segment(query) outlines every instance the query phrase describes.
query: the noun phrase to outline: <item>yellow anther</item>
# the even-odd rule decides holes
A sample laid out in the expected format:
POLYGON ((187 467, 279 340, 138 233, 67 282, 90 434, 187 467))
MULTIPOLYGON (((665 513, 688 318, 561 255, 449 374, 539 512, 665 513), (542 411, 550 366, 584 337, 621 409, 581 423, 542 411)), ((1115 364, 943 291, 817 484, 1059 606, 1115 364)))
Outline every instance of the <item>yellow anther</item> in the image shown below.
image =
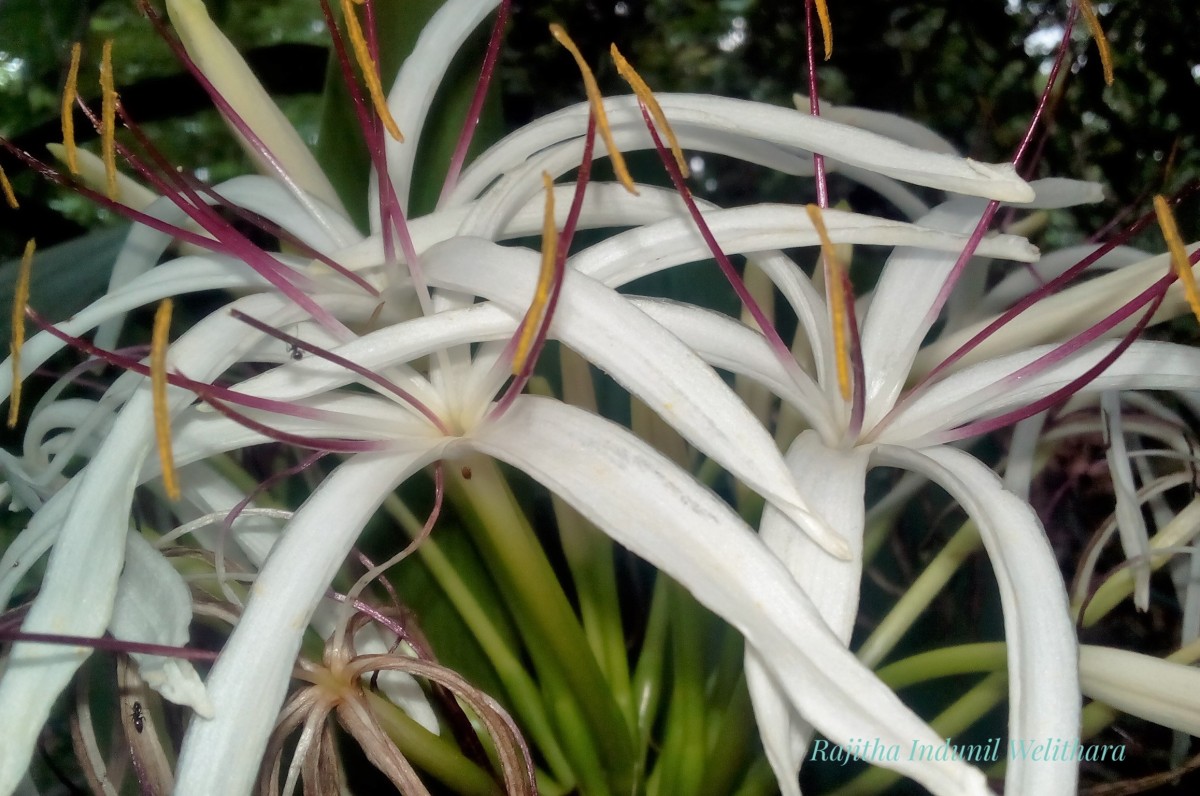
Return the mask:
POLYGON ((102 127, 101 131, 102 151, 106 175, 106 193, 109 199, 116 200, 118 195, 115 141, 115 124, 117 97, 112 66, 112 39, 103 43, 100 71, 100 83, 102 91, 102 127))
POLYGON ((539 276, 530 306, 524 317, 513 356, 512 373, 517 376, 523 370, 529 357, 536 333, 541 325, 549 300, 555 274, 555 265, 557 256, 558 234, 555 222, 554 188, 551 176, 543 171, 543 181, 546 194, 542 240, 542 255, 539 276))
POLYGON ((1106 85, 1112 85, 1114 81, 1114 72, 1110 45, 1102 28, 1095 10, 1090 0, 1079 0, 1079 7, 1091 35, 1097 44, 1106 85))
POLYGON ((170 500, 178 500, 181 495, 173 457, 167 391, 168 381, 166 369, 166 361, 173 304, 172 299, 165 299, 160 304, 156 312, 153 325, 150 358, 150 368, 154 424, 164 489, 170 500))
POLYGON ((1153 200, 1158 222, 1168 247, 1172 264, 1183 287, 1186 299, 1196 318, 1200 322, 1200 295, 1184 243, 1178 230, 1174 216, 1168 203, 1162 195, 1156 195, 1153 200))
POLYGON ((815 0, 818 17, 821 28, 824 47, 824 60, 828 60, 831 58, 833 41, 832 32, 832 28, 826 0, 815 0))
POLYGON ((553 22, 550 26, 551 34, 573 57, 584 81, 585 89, 597 127, 604 141, 616 175, 621 184, 632 194, 638 195, 634 182, 627 168, 623 157, 615 143, 603 104, 602 96, 593 74, 576 45, 561 25, 553 22))
POLYGON ((10 208, 14 210, 19 209, 19 204, 12 185, 2 167, 0 167, 0 190, 3 194, 6 202, 10 208))
POLYGON ((682 176, 686 178, 690 176, 690 172, 677 138, 664 113, 648 85, 622 55, 614 42, 609 49, 619 74, 630 86, 635 94, 650 112, 656 124, 665 136, 682 176))
POLYGON ((70 63, 61 101, 61 123, 63 139, 63 144, 66 150, 66 160, 68 168, 71 174, 78 174, 74 125, 74 104, 77 96, 78 74, 81 57, 81 46, 80 42, 75 42, 72 46, 70 63))
POLYGON ((848 299, 844 286, 844 275, 842 266, 836 252, 836 248, 829 235, 820 209, 817 205, 807 204, 806 210, 812 224, 819 237, 825 265, 826 287, 829 297, 839 390, 844 400, 851 400, 850 370, 850 358, 848 334, 848 299))
POLYGON ((25 338, 25 311, 28 303, 31 271, 36 245, 34 240, 30 239, 27 243, 21 261, 12 301, 10 355, 12 374, 12 386, 7 424, 9 428, 15 428, 19 415, 22 381, 20 365, 20 354, 25 338))
POLYGON ((377 65, 372 57, 363 31, 353 6, 361 4, 362 0, 341 0, 341 6, 352 48, 364 78, 372 104, 388 133, 398 142, 404 142, 403 135, 388 106, 381 82, 377 65))

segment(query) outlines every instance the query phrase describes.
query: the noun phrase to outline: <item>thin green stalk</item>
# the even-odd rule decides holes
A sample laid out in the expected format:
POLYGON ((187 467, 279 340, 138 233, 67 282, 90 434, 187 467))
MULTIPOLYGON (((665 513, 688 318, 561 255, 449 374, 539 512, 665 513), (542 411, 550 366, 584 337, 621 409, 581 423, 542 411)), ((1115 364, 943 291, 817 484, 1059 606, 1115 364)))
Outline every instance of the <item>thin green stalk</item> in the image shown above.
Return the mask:
MULTIPOLYGON (((936 735, 945 738, 954 737, 964 731, 1006 699, 1008 681, 1007 670, 988 675, 937 716, 930 724, 936 735)), ((834 792, 833 796, 858 796, 882 792, 900 779, 901 775, 890 770, 876 767, 856 777, 847 784, 834 792)), ((911 750, 901 750, 906 755, 911 750)))
POLYGON ((562 738, 566 748, 582 749, 589 744, 598 751, 614 791, 622 794, 632 789, 634 761, 632 742, 628 734, 621 731, 626 722, 591 651, 582 629, 537 538, 495 463, 484 457, 472 457, 463 463, 472 476, 468 481, 457 468, 451 468, 447 492, 467 520, 467 527, 499 586, 541 677, 553 671, 562 677, 585 719, 586 738, 562 738))
MULTIPOLYGON (((521 721, 523 729, 538 748, 556 778, 569 787, 574 781, 572 768, 559 743, 557 734, 547 714, 538 687, 530 677, 518 655, 511 649, 505 637, 497 628, 470 586, 464 581, 459 570, 438 546, 435 538, 427 538, 418 549, 421 559, 484 651, 507 692, 516 715, 521 721)), ((391 495, 384 501, 383 508, 411 537, 420 532, 421 525, 397 496, 391 495)))
POLYGON ((857 652, 859 658, 867 667, 874 667, 886 657, 946 585, 965 560, 982 547, 982 541, 973 522, 965 522, 900 598, 857 652))
MULTIPOLYGON (((610 539, 556 495, 551 495, 561 544, 575 586, 583 629, 593 654, 612 690, 613 698, 624 714, 630 738, 636 733, 637 725, 631 685, 625 630, 623 626, 614 560, 614 546, 610 539)), ((565 346, 558 346, 564 401, 599 415, 595 389, 588 362, 565 346)), ((552 396, 550 386, 531 381, 529 391, 552 396)))
POLYGON ((670 579, 660 573, 657 577, 651 599, 647 625, 641 649, 634 672, 632 688, 637 710, 638 772, 645 769, 655 722, 659 711, 665 676, 665 659, 670 617, 669 608, 670 579))
POLYGON ((877 673, 878 677, 894 690, 945 677, 972 673, 1001 671, 1006 669, 1006 646, 1002 641, 961 645, 944 648, 911 656, 882 668, 877 673))
POLYGON ((672 686, 663 747, 656 768, 661 774, 659 793, 663 796, 689 796, 702 791, 706 773, 706 698, 704 686, 705 630, 711 616, 681 586, 673 583, 670 590, 671 618, 671 660, 672 686))
POLYGON ((380 726, 397 747, 414 765, 430 774, 455 792, 464 796, 500 796, 503 791, 492 775, 467 758, 453 742, 429 731, 384 697, 369 691, 363 691, 364 695, 370 704, 372 712, 380 726))

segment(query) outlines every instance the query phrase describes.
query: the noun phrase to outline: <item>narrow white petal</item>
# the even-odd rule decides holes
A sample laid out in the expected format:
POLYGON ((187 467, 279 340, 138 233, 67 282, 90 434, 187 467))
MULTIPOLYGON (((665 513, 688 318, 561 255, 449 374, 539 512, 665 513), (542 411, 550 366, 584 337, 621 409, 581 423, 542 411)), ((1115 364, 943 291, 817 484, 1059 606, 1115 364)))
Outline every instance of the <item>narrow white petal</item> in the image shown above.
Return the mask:
MULTIPOLYGON (((1170 269, 1170 255, 1162 254, 1121 268, 1069 288, 1042 300, 1014 320, 996 331, 954 365, 954 369, 961 369, 984 360, 1039 344, 1064 339, 1092 327, 1097 321, 1110 315, 1168 274, 1170 269)), ((913 363, 914 377, 927 373, 993 321, 989 318, 941 338, 923 349, 913 363)), ((1152 325, 1190 312, 1180 284, 1177 280, 1170 285, 1162 304, 1152 319, 1152 325)), ((1136 315, 1121 323, 1110 332, 1110 336, 1116 336, 1130 330, 1136 321, 1136 315)), ((1200 248, 1200 242, 1186 246, 1190 255, 1200 248)), ((1200 273, 1200 263, 1192 271, 1200 273)))
MULTIPOLYGON (((931 310, 959 256, 960 251, 935 252, 923 247, 899 248, 890 256, 873 293, 869 309, 863 321, 861 345, 866 382, 866 406, 863 425, 869 429, 889 410, 903 387, 917 352, 937 317, 931 310)), ((985 206, 977 200, 957 200, 938 207, 918 222, 923 225, 956 233, 969 233, 976 225, 985 206)), ((974 261, 967 267, 974 268, 986 267, 986 262, 974 261)))
MULTIPOLYGON (((127 535, 124 567, 119 581, 109 629, 116 638, 128 641, 181 647, 187 643, 192 615, 191 592, 182 577, 160 553, 135 530, 127 535)), ((143 680, 169 701, 193 708, 200 716, 211 716, 212 707, 203 684, 191 664, 183 659, 137 653, 133 656, 143 680)))
MULTIPOLYGON (((268 146, 287 174, 303 190, 344 215, 338 196, 295 129, 279 109, 245 62, 240 53, 214 24, 201 0, 167 0, 167 11, 190 57, 256 136, 268 146)), ((248 155, 262 164, 262 156, 255 148, 250 146, 238 130, 230 125, 248 155)))
MULTIPOLYGON (((846 556, 845 545, 825 523, 808 510, 770 436, 725 382, 691 350, 616 292, 579 273, 567 271, 550 333, 599 367, 643 401, 688 440, 782 510, 833 555, 846 556)), ((460 238, 445 242, 426 254, 426 266, 430 284, 493 299, 517 316, 532 297, 539 266, 537 253, 476 239, 460 238)))
POLYGON ((1149 608, 1151 571, 1150 566, 1148 532, 1133 474, 1123 429, 1120 393, 1106 390, 1100 396, 1102 411, 1105 422, 1106 458, 1115 495, 1115 515, 1123 552, 1130 561, 1136 584, 1134 599, 1136 607, 1142 612, 1149 608))
MULTIPOLYGON (((998 583, 1004 615, 1010 685, 1009 738, 1030 740, 1078 738, 1080 727, 1080 698, 1077 643, 1060 572, 1053 552, 1030 505, 1004 490, 997 475, 968 454, 946 446, 917 451, 887 444, 876 448, 871 460, 923 473, 948 491, 978 525, 998 583)), ((1078 765, 1072 761, 1034 761, 1017 755, 1010 759, 1006 775, 1007 794, 1074 794, 1078 765)))
MULTIPOLYGON (((572 258, 572 267, 610 286, 618 286, 675 265, 708 259, 712 256, 690 217, 670 219, 624 232, 593 246, 572 258)), ((803 206, 760 204, 723 210, 714 209, 704 212, 705 221, 725 253, 731 255, 797 247, 817 247, 821 243, 803 206)), ((966 235, 952 233, 970 230, 943 229, 936 216, 916 225, 831 209, 822 214, 833 243, 912 247, 949 252, 951 265, 967 241, 966 235)), ((984 240, 979 254, 1026 261, 1035 261, 1038 251, 1024 239, 1014 236, 996 236, 984 240)), ((936 269, 917 262, 905 268, 908 281, 939 281, 936 269)))
MULTIPOLYGON (((801 151, 816 151, 849 165, 862 167, 900 180, 954 192, 1008 201, 1031 201, 1035 194, 1010 164, 988 164, 919 149, 879 135, 783 107, 705 95, 658 93, 656 97, 677 132, 691 127, 716 130, 739 137, 768 142, 801 151)), ((481 186, 550 145, 583 134, 588 110, 584 103, 547 116, 509 136, 482 156, 471 170, 472 182, 481 186)), ((607 98, 604 105, 615 132, 626 128, 645 129, 635 96, 607 98)), ((639 148, 653 147, 648 135, 639 148)), ((683 147, 690 147, 684 135, 683 147)))
MULTIPOLYGON (((1014 383, 1008 376, 1052 350, 1052 346, 1044 346, 983 362, 946 377, 906 404, 892 419, 877 439, 891 443, 916 444, 936 438, 937 432, 957 427, 972 420, 995 415, 1027 405, 1066 386, 1096 364, 1116 343, 1106 342, 1094 346, 1073 357, 1045 368, 1014 383)), ((1119 389, 1138 389, 1194 391, 1200 389, 1200 351, 1187 346, 1155 342, 1135 342, 1102 373, 1082 389, 1088 393, 1119 389)))
MULTIPOLYGON (((388 96, 389 109, 405 137, 403 144, 389 137, 385 140, 388 171, 402 207, 407 208, 415 158, 427 114, 447 69, 464 42, 485 17, 499 4, 499 0, 448 0, 438 10, 422 30, 416 45, 404 63, 392 86, 388 96)), ((370 207, 378 208, 377 175, 373 175, 370 207)))
MULTIPOLYGON (((798 483, 804 484, 812 498, 814 510, 827 519, 851 549, 854 557, 849 561, 831 561, 821 556, 809 538, 799 533, 770 506, 765 507, 759 533, 765 544, 779 558, 801 588, 807 593, 829 629, 848 646, 858 612, 865 510, 865 478, 870 448, 833 449, 826 446, 818 434, 810 430, 801 433, 788 452, 785 460, 798 483)), ((786 695, 752 646, 746 651, 746 678, 765 751, 781 784, 794 786, 815 728, 788 705, 786 695)))
POLYGON ((1200 668, 1130 651, 1083 644, 1080 648, 1080 675, 1083 692, 1088 696, 1124 712, 1194 736, 1200 736, 1200 668))
POLYGON ((302 636, 318 604, 361 531, 385 496, 400 482, 436 456, 436 444, 407 451, 355 455, 322 482, 288 524, 255 581, 249 603, 207 680, 214 715, 212 719, 194 718, 185 737, 177 769, 176 796, 250 793, 267 741, 286 692, 302 636))
MULTIPOLYGON (((582 410, 547 399, 521 395, 502 418, 479 429, 473 437, 476 448, 521 469, 551 489, 614 539, 688 588, 698 600, 736 627, 759 653, 799 713, 836 743, 848 743, 851 738, 878 737, 881 743, 910 748, 913 741, 941 743, 940 739, 846 649, 781 563, 727 505, 659 453, 618 426, 582 410)), ((988 793, 986 782, 980 771, 959 761, 911 761, 902 756, 892 767, 936 793, 957 796, 988 793)))

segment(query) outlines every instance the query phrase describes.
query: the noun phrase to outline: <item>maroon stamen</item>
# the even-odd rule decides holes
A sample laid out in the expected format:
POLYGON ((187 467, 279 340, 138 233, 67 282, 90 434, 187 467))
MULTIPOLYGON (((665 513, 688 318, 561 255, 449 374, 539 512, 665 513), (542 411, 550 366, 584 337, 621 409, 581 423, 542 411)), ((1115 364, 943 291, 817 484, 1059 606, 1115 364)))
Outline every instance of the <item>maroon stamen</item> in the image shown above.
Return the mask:
MULTIPOLYGON (((813 0, 806 0, 805 14, 806 18, 806 52, 808 72, 808 82, 810 113, 813 117, 820 117, 820 107, 816 69, 815 50, 815 41, 813 25, 813 0)), ((814 150, 813 158, 817 205, 823 209, 828 208, 829 200, 824 156, 814 150)), ((848 292, 846 296, 852 296, 853 292, 848 292)))
POLYGON ((502 0, 499 6, 473 97, 465 118, 437 203, 437 207, 442 207, 457 183, 476 129, 481 117, 484 103, 493 77, 509 13, 511 0, 502 0))
POLYGON ((260 331, 293 347, 345 368, 396 396, 416 410, 434 425, 441 433, 448 434, 448 430, 437 415, 428 407, 402 388, 376 373, 352 361, 268 325, 235 309, 230 311, 232 317, 260 331))
POLYGON ((0 641, 52 644, 67 646, 82 646, 101 651, 130 654, 136 653, 190 660, 211 661, 219 657, 217 652, 173 646, 120 640, 109 637, 93 637, 46 633, 29 632, 0 629, 0 641))

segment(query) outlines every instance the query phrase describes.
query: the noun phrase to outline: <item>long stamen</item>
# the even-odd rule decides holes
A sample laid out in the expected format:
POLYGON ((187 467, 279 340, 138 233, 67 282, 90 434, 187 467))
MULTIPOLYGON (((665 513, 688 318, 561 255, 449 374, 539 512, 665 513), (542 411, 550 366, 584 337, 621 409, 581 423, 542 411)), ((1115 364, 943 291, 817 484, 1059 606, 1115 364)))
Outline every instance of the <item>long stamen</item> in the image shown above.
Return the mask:
POLYGON ((540 271, 533 298, 523 320, 513 356, 512 371, 514 375, 518 375, 523 371, 529 356, 534 338, 545 312, 555 276, 555 266, 558 243, 557 229, 555 223, 555 213, 553 181, 549 173, 543 172, 543 182, 546 193, 542 239, 542 255, 540 271))
POLYGON ((1163 195, 1156 195, 1153 200, 1156 216, 1169 250, 1172 264, 1183 287, 1187 301, 1197 319, 1200 320, 1200 295, 1185 246, 1181 237, 1172 210, 1163 195))
POLYGON ((843 277, 844 271, 826 227, 819 206, 810 203, 805 209, 820 240, 825 272, 826 287, 829 295, 831 321, 834 340, 835 358, 839 389, 844 400, 851 400, 850 362, 850 355, 847 336, 848 320, 847 306, 848 300, 843 277))
POLYGON ((684 178, 690 177, 690 170, 676 136, 661 107, 649 86, 623 56, 613 42, 609 49, 619 74, 629 85, 641 102, 650 112, 656 124, 665 136, 680 172, 684 178))
POLYGON ((162 472, 163 485, 169 500, 178 500, 181 494, 177 475, 175 471, 170 432, 170 418, 167 400, 167 383, 166 360, 173 303, 171 299, 166 299, 160 303, 155 315, 152 334, 150 361, 150 370, 153 401, 153 409, 156 440, 162 472))
POLYGON ((1114 72, 1111 48, 1104 31, 1099 21, 1098 16, 1090 0, 1078 0, 1078 4, 1090 33, 1097 45, 1102 65, 1105 83, 1110 86, 1114 83, 1114 72))
POLYGON ((508 17, 511 0, 503 0, 499 5, 475 91, 470 105, 442 187, 438 202, 439 207, 443 205, 457 183, 475 132, 482 114, 483 107, 494 73, 508 17))
POLYGON ((11 183, 2 167, 0 167, 0 192, 2 192, 6 202, 11 209, 18 210, 20 206, 11 183))
POLYGON ((77 175, 79 171, 77 156, 74 126, 74 105, 77 95, 78 75, 81 59, 82 48, 80 42, 76 42, 72 45, 71 58, 65 83, 61 103, 61 126, 64 146, 66 151, 66 161, 70 174, 77 175))
POLYGON ((355 3, 361 4, 362 0, 341 0, 341 6, 353 52, 359 65, 373 105, 382 123, 392 137, 399 142, 403 142, 404 138, 388 106, 381 82, 377 64, 371 56, 370 49, 354 8, 355 3))
POLYGON ((12 385, 7 425, 10 429, 16 426, 19 415, 22 382, 20 368, 20 355, 25 339, 25 309, 28 302, 32 264, 36 246, 35 240, 31 239, 27 241, 21 261, 14 291, 11 318, 11 351, 12 385))
POLYGON ((102 91, 102 151, 106 174, 106 193, 109 198, 115 200, 117 196, 117 177, 115 143, 115 122, 117 101, 112 64, 112 42, 110 38, 103 43, 100 73, 100 83, 102 91))
POLYGON ((578 48, 562 26, 552 22, 550 26, 550 33, 573 57, 581 74, 590 106, 595 117, 597 127, 604 141, 616 175, 621 184, 632 194, 638 195, 634 182, 627 168, 623 156, 615 143, 603 104, 602 96, 593 74, 578 48))
POLYGON ((815 0, 815 3, 821 28, 824 47, 824 60, 829 61, 832 54, 833 40, 832 27, 826 0, 815 0))

